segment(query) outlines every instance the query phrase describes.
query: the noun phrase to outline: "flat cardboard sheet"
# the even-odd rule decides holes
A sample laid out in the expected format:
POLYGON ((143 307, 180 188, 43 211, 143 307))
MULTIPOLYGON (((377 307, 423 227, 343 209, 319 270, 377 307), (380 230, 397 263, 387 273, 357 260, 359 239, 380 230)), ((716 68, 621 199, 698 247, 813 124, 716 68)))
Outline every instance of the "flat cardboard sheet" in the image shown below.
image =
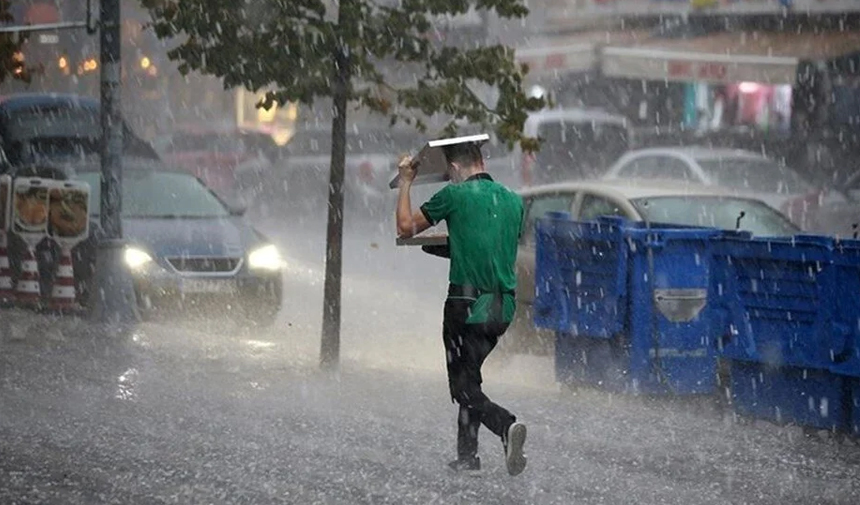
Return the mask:
POLYGON ((406 239, 397 238, 396 243, 397 246, 443 246, 448 244, 448 237, 447 233, 425 233, 406 239))
MULTIPOLYGON (((444 149, 449 146, 466 143, 475 143, 482 144, 490 139, 488 134, 475 135, 429 141, 414 158, 417 168, 416 178, 412 184, 416 185, 446 182, 448 178, 448 168, 444 149)), ((391 189, 399 188, 400 178, 398 173, 388 184, 391 189)))

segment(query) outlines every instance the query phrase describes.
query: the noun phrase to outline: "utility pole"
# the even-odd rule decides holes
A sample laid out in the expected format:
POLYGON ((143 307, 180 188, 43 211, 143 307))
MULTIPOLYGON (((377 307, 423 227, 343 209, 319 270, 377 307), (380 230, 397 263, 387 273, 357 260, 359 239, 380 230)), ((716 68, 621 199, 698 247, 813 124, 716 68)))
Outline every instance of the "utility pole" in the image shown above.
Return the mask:
POLYGON ((132 281, 124 261, 125 243, 123 239, 121 218, 122 202, 122 153, 123 137, 121 107, 121 13, 120 0, 100 0, 100 46, 101 104, 100 108, 102 132, 101 159, 100 218, 103 234, 98 244, 95 275, 96 279, 92 300, 91 318, 103 323, 128 323, 138 321, 139 317, 132 281))

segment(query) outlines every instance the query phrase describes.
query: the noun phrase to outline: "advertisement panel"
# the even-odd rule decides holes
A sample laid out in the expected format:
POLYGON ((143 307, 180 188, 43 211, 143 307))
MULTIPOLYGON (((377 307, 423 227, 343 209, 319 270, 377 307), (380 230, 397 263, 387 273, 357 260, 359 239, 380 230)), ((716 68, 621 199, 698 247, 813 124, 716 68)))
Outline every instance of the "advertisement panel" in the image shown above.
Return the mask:
POLYGON ((830 14, 860 12, 860 0, 539 0, 533 1, 529 8, 534 12, 539 11, 546 14, 541 17, 543 29, 548 31, 588 27, 601 20, 610 21, 625 17, 653 17, 666 15, 709 14, 751 15, 795 13, 830 14))
POLYGON ((12 179, 9 175, 0 175, 0 232, 5 232, 9 230, 10 224, 10 207, 12 184, 12 179))
POLYGON ((23 238, 27 243, 34 247, 40 241, 48 235, 48 194, 51 181, 38 178, 18 178, 14 180, 12 212, 12 231, 23 238))
POLYGON ((57 181, 50 187, 49 196, 48 225, 49 236, 63 246, 73 245, 86 239, 89 232, 89 209, 90 189, 88 184, 80 181, 57 181))

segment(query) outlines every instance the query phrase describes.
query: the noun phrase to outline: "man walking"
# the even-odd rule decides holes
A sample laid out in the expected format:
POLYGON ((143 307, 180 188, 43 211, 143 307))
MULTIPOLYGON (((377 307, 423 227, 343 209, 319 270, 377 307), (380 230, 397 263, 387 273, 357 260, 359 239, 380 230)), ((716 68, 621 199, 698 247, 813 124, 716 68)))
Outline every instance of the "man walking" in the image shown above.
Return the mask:
POLYGON ((443 337, 447 360, 447 373, 452 400, 459 404, 457 447, 457 458, 448 465, 456 471, 481 469, 478 454, 478 431, 481 423, 502 439, 508 473, 518 475, 527 466, 523 448, 526 437, 526 428, 512 413, 491 401, 482 391, 481 366, 509 325, 514 315, 516 282, 515 265, 517 246, 523 219, 523 204, 520 196, 493 180, 485 170, 480 147, 473 142, 446 147, 445 152, 451 184, 439 191, 416 212, 411 208, 410 191, 416 172, 412 159, 407 156, 397 164, 401 181, 396 215, 398 237, 409 238, 444 220, 447 224, 450 265, 448 295, 444 306, 443 337))

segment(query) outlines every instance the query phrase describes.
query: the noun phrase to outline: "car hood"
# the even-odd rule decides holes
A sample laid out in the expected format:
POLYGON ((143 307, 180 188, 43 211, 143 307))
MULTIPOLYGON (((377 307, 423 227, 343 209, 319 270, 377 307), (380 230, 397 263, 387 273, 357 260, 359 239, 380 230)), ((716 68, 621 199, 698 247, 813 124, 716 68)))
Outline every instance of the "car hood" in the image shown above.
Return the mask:
POLYGON ((171 256, 202 257, 243 257, 250 250, 264 243, 265 239, 239 217, 227 217, 207 219, 182 218, 170 219, 151 219, 127 218, 123 220, 124 234, 127 241, 132 245, 137 245, 160 257, 171 256))

